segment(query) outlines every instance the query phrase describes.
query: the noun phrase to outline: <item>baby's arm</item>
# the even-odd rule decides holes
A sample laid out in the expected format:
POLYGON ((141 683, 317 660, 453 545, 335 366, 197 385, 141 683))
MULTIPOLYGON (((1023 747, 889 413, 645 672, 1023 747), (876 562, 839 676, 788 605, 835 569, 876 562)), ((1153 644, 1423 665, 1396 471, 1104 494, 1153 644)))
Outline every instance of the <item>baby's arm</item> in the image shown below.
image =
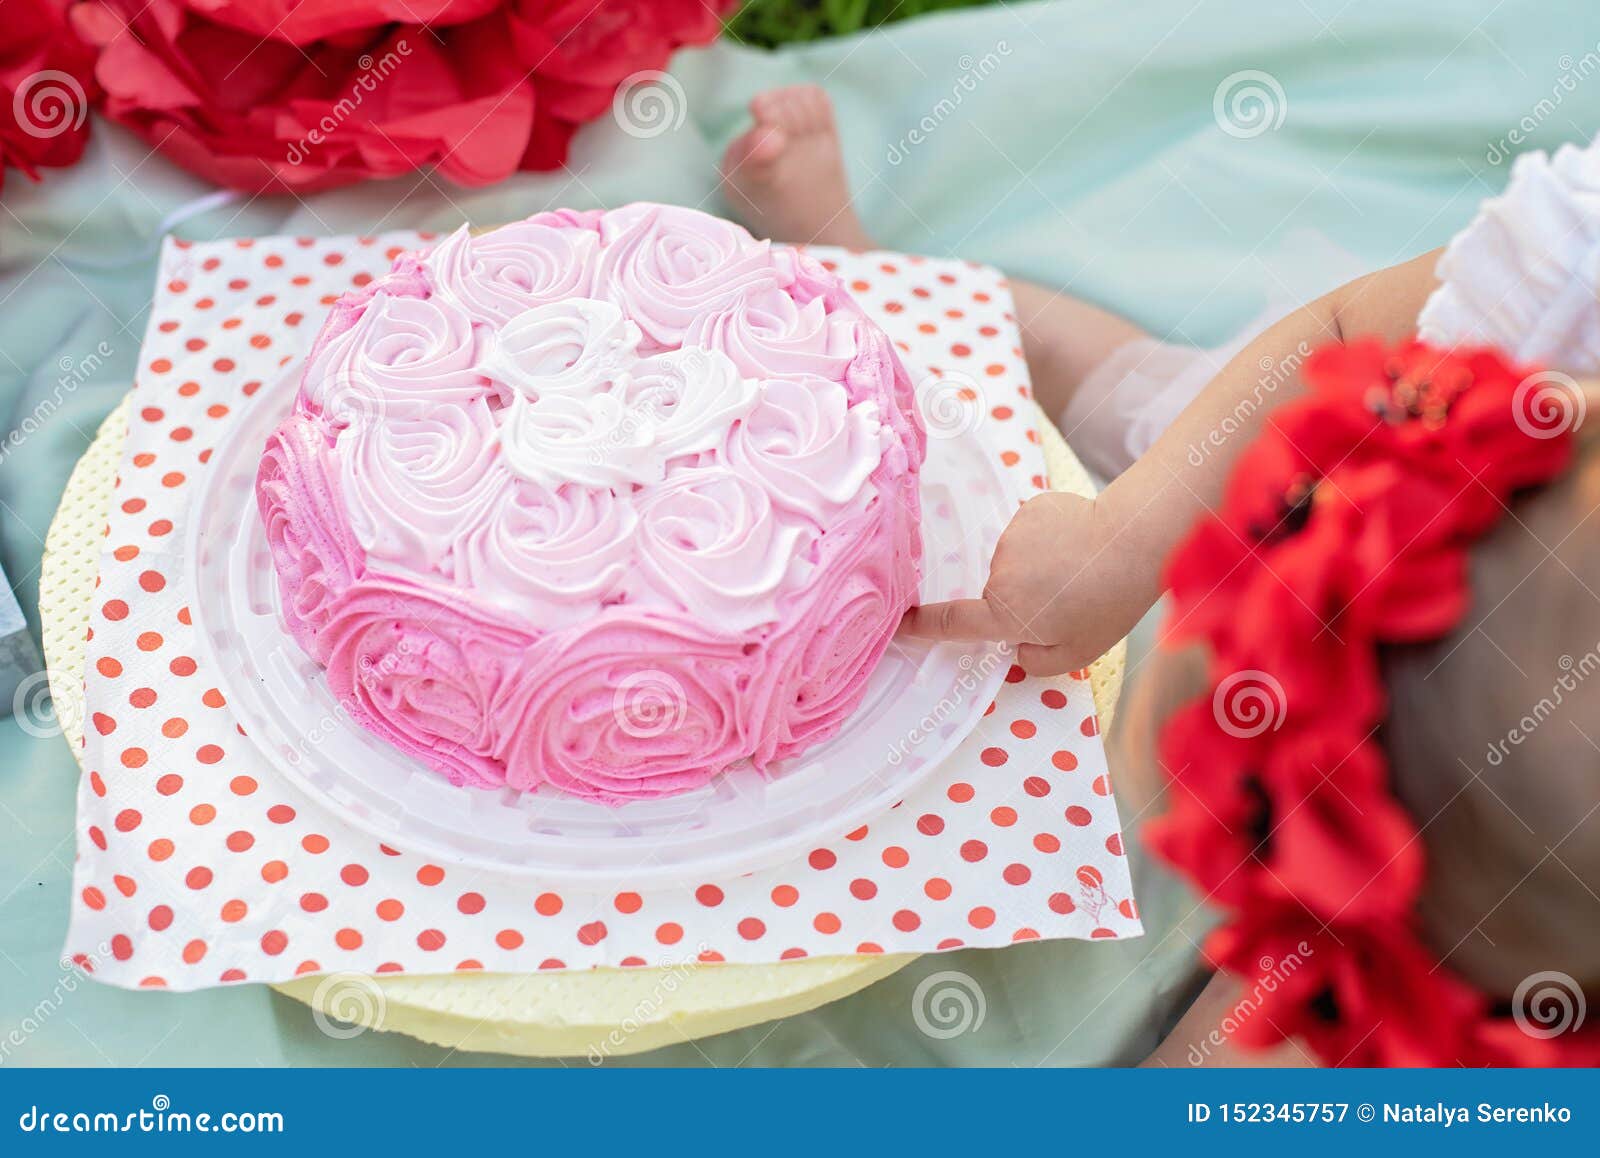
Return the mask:
POLYGON ((1435 286, 1436 251, 1353 281, 1282 319, 1239 353, 1182 413, 1151 450, 1092 501, 1056 492, 1032 498, 1020 509, 998 543, 983 597, 913 608, 905 623, 912 634, 945 639, 996 639, 1019 643, 1019 662, 1033 674, 1056 674, 1085 667, 1130 630, 1158 598, 1162 564, 1200 514, 1217 506, 1232 462, 1254 439, 1271 411, 1303 393, 1298 364, 1313 347, 1347 336, 1374 334, 1394 341, 1413 332, 1422 306, 1435 286))
POLYGON ((1310 351, 1327 342, 1362 335, 1377 335, 1394 342, 1415 332, 1417 316, 1436 283, 1433 271, 1438 255, 1434 252, 1352 281, 1280 320, 1231 360, 1162 435, 1149 452, 1109 485, 1099 500, 1106 524, 1117 538, 1108 546, 1117 554, 1129 586, 1130 607, 1138 609, 1133 622, 1157 599, 1160 570, 1165 560, 1200 515, 1218 505, 1233 462, 1255 440, 1272 411, 1304 393, 1298 367, 1310 351))

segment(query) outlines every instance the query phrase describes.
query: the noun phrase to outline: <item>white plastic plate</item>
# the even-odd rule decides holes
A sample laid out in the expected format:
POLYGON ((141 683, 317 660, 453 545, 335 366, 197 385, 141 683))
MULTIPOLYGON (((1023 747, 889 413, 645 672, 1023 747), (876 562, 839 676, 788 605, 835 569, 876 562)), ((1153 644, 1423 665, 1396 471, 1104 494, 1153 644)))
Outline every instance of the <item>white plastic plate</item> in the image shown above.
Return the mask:
MULTIPOLYGON (((979 722, 1010 666, 1009 653, 989 645, 929 644, 901 637, 892 642, 859 707, 834 738, 761 773, 750 767, 733 767, 699 791, 612 808, 547 789, 528 794, 457 787, 354 723, 330 691, 320 668, 299 650, 282 625, 278 587, 254 497, 254 479, 265 440, 291 408, 300 372, 296 363, 252 400, 215 453, 201 484, 187 539, 192 612, 203 650, 243 730, 264 758, 307 795, 386 844, 439 861, 592 889, 690 884, 745 873, 790 859, 856 828, 891 808, 947 758, 979 722)), ((1018 500, 975 433, 930 437, 923 477, 924 601, 980 592, 994 544, 1018 500)))

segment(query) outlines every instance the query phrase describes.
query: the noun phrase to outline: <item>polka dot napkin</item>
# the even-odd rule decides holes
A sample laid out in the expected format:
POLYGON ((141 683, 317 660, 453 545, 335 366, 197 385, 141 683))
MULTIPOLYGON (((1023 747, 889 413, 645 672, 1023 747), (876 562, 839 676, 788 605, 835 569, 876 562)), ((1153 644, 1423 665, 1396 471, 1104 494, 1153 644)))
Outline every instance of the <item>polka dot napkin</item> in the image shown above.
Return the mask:
MULTIPOLYGON (((203 666, 189 610, 193 579, 180 552, 194 492, 217 442, 284 362, 305 351, 335 296, 385 270, 395 254, 428 238, 398 232, 375 238, 278 238, 166 245, 135 386, 132 422, 106 527, 86 663, 85 775, 80 786, 74 900, 66 953, 99 979, 117 985, 185 989, 330 971, 433 972, 678 964, 690 960, 766 963, 810 955, 927 951, 1046 938, 1113 938, 1140 934, 1087 678, 1035 681, 1013 668, 979 729, 917 791, 882 817, 781 867, 682 887, 582 893, 428 860, 345 824, 295 788, 237 727, 228 710, 228 673, 203 666)), ((1045 485, 1019 340, 1003 278, 990 268, 896 255, 821 251, 899 344, 916 377, 978 418, 970 424, 1025 495, 1045 485)))

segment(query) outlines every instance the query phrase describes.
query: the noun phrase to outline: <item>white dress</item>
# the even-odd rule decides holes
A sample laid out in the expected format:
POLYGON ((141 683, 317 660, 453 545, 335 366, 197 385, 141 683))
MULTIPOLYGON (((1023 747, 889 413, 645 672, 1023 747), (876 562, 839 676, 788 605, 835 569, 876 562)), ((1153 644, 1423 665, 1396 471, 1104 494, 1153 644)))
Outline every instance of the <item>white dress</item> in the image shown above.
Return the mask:
MULTIPOLYGON (((1600 141, 1584 147, 1565 145, 1553 155, 1533 151, 1517 157, 1505 193, 1484 201, 1474 219, 1445 247, 1435 270, 1441 282, 1418 317, 1418 336, 1436 345, 1493 344, 1521 362, 1530 362, 1582 376, 1600 373, 1600 141)), ((1058 421, 1080 459, 1105 478, 1114 477, 1141 455, 1229 360, 1286 309, 1260 317, 1231 342, 1209 350, 1141 337, 1120 347, 1088 375, 1058 421)))

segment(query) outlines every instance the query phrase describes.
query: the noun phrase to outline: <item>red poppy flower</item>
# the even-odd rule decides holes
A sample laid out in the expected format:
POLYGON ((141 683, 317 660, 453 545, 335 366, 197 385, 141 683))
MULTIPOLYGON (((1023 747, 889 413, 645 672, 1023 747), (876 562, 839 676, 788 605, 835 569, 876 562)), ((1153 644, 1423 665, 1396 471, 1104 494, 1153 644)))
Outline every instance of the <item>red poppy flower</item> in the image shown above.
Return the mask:
POLYGON ((492 184, 517 170, 559 167, 576 128, 606 110, 623 79, 663 68, 677 46, 712 40, 733 0, 265 0, 79 0, 71 16, 84 37, 101 50, 95 72, 106 93, 104 111, 186 168, 223 185, 251 192, 320 190, 368 178, 392 177, 429 165, 460 185, 492 184))
POLYGON ((71 31, 65 18, 66 0, 5 0, 5 32, 0 37, 0 184, 7 166, 17 168, 36 180, 39 168, 69 166, 79 160, 87 140, 89 99, 93 96, 92 53, 71 31))

